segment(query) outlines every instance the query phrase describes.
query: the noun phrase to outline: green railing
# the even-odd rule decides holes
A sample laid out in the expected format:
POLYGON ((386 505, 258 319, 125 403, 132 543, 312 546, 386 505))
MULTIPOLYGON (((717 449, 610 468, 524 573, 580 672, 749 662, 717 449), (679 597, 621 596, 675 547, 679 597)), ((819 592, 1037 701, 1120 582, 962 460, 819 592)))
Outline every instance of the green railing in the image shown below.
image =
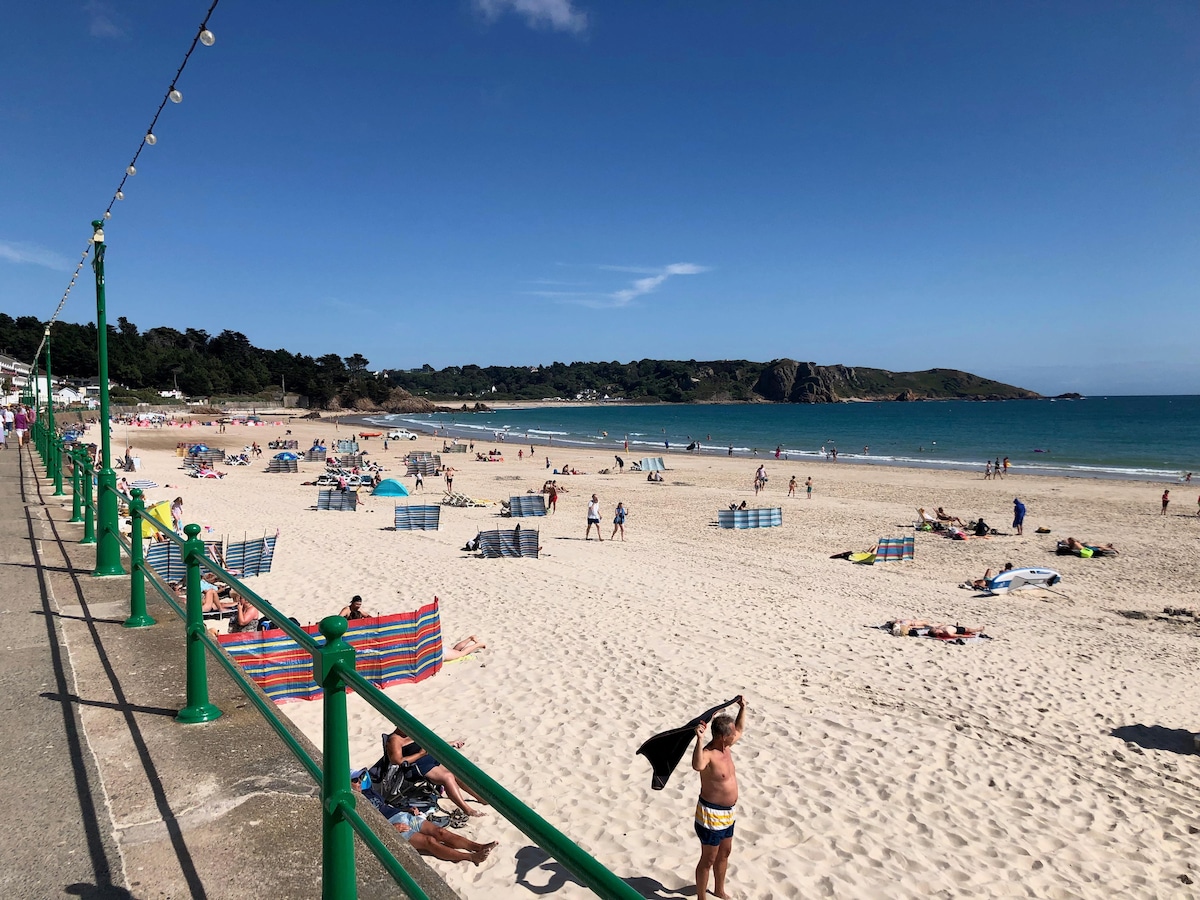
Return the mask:
MULTIPOLYGON (((357 896, 353 834, 357 833, 406 893, 415 900, 428 900, 428 896, 359 814, 351 785, 346 690, 351 687, 375 710, 419 744, 482 799, 605 900, 641 900, 642 895, 593 858, 357 672, 354 649, 342 639, 349 624, 342 616, 329 616, 319 622, 322 643, 221 566, 207 558, 197 523, 184 526, 185 540, 146 514, 142 491, 133 489, 128 500, 132 532, 128 541, 118 532, 114 537, 131 561, 130 617, 123 623, 128 627, 143 627, 155 624, 146 609, 146 586, 150 586, 186 622, 186 704, 175 718, 185 724, 211 722, 222 714, 209 700, 205 650, 209 651, 238 685, 320 787, 323 849, 322 898, 348 900, 357 896), (322 763, 315 762, 281 720, 275 706, 242 671, 206 627, 202 610, 201 570, 207 570, 232 586, 313 658, 314 679, 323 688, 323 732, 322 763), (185 566, 184 604, 143 559, 145 525, 180 547, 185 566)), ((94 542, 97 501, 90 490, 96 474, 84 448, 72 449, 73 522, 82 517, 85 538, 94 542)))

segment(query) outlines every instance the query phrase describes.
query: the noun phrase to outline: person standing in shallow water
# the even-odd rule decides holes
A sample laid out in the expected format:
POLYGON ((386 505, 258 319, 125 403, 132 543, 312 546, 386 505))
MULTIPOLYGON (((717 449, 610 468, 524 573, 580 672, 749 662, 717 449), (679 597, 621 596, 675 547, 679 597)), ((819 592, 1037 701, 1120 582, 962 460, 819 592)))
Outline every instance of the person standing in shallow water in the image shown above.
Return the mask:
POLYGON ((714 876, 713 895, 726 900, 731 896, 725 891, 725 878, 732 845, 738 789, 731 747, 744 735, 747 706, 743 697, 738 695, 739 712, 736 721, 724 714, 712 720, 712 738, 706 746, 703 742, 707 724, 702 722, 695 729, 696 736, 691 767, 700 774, 700 793, 695 812, 695 831, 701 843, 701 855, 695 874, 698 900, 707 900, 710 873, 714 876))

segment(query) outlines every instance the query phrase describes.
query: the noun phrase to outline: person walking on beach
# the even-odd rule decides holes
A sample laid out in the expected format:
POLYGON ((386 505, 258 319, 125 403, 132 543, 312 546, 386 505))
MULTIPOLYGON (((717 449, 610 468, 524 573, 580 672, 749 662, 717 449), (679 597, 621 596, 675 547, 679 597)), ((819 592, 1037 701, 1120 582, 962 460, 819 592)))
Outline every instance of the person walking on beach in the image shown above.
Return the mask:
POLYGON ((695 813, 695 831, 701 843, 701 856, 696 868, 697 900, 707 900, 710 872, 714 877, 714 897, 729 898, 725 888, 725 879, 733 838, 738 791, 735 768, 730 748, 744 735, 747 705, 740 694, 737 699, 739 710, 736 721, 725 715, 718 716, 712 720, 712 738, 707 745, 703 744, 707 724, 702 722, 695 728, 696 738, 692 758, 692 768, 700 774, 700 791, 695 813))
POLYGON ((796 478, 793 474, 789 480, 788 491, 787 495, 790 497, 795 497, 796 482, 796 478))
POLYGON ((1006 455, 1003 460, 1003 475, 1006 476, 1009 469, 1010 463, 1009 459, 1006 455))
POLYGON ((1026 506, 1018 498, 1014 498, 1014 513, 1013 526, 1016 530, 1016 535, 1023 535, 1023 524, 1026 513, 1026 506))
POLYGON ((1001 466, 1001 462, 999 457, 997 457, 994 464, 994 472, 996 477, 999 478, 1003 477, 1002 472, 1001 466))
POLYGON ((985 464, 985 471, 984 480, 991 480, 992 474, 991 462, 989 459, 985 464))
POLYGON ((423 491, 423 477, 422 473, 418 470, 415 474, 415 479, 414 492, 419 491, 423 491))
POLYGON ((552 513, 556 512, 556 507, 558 496, 557 485, 552 481, 550 484, 548 494, 548 501, 549 511, 552 513))
POLYGON ((1166 516, 1170 500, 1169 495, 1170 491, 1168 489, 1163 492, 1161 500, 1162 507, 1161 514, 1162 516, 1166 516))
POLYGON ((453 479, 455 470, 448 465, 443 472, 447 493, 452 492, 453 479))
POLYGON ((810 475, 806 480, 805 484, 807 499, 811 500, 813 488, 813 481, 810 475))
MULTIPOLYGON (((625 541, 624 526, 627 512, 623 505, 623 502, 618 502, 615 512, 613 523, 614 527, 610 540, 616 537, 619 531, 621 542, 625 541)), ((599 528, 597 530, 599 534, 599 528)))
POLYGON ((598 496, 593 494, 587 508, 587 529, 585 533, 585 540, 590 540, 590 532, 593 526, 596 528, 598 540, 602 542, 602 537, 599 526, 601 521, 598 496))

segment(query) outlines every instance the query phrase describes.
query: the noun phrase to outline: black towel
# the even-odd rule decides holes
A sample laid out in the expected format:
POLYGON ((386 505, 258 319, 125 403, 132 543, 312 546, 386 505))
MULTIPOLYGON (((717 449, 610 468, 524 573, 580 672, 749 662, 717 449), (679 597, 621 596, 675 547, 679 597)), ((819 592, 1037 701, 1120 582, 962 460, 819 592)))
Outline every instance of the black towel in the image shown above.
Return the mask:
POLYGON ((695 738, 695 727, 702 722, 706 724, 719 712, 728 706, 737 702, 737 697, 708 710, 682 727, 658 734, 645 741, 636 753, 645 756, 653 768, 652 790, 661 790, 665 787, 671 775, 691 743, 695 738))

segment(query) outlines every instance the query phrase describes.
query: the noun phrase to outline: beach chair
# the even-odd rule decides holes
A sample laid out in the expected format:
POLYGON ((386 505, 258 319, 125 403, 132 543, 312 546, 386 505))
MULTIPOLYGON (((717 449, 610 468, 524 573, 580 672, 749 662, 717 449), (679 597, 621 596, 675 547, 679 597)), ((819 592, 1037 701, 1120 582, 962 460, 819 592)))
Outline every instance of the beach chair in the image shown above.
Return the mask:
POLYGON ((396 506, 394 513, 394 527, 396 531, 409 530, 438 530, 440 522, 440 507, 436 505, 423 505, 419 506, 396 506))
POLYGON ((356 511, 358 496, 356 491, 322 490, 319 494, 316 509, 321 510, 350 511, 356 511))
POLYGON ((718 512, 718 523, 721 528, 730 529, 748 529, 770 527, 777 527, 782 525, 782 507, 773 508, 753 508, 742 510, 722 510, 718 512))
POLYGON ((510 515, 514 517, 545 516, 547 512, 543 495, 523 495, 511 497, 508 503, 510 515))
POLYGON ((523 529, 519 527, 511 530, 494 530, 479 533, 479 551, 484 558, 538 558, 539 548, 539 532, 535 529, 523 529))
POLYGON ((874 563, 905 561, 914 561, 915 538, 911 535, 898 537, 881 537, 876 546, 874 563))

